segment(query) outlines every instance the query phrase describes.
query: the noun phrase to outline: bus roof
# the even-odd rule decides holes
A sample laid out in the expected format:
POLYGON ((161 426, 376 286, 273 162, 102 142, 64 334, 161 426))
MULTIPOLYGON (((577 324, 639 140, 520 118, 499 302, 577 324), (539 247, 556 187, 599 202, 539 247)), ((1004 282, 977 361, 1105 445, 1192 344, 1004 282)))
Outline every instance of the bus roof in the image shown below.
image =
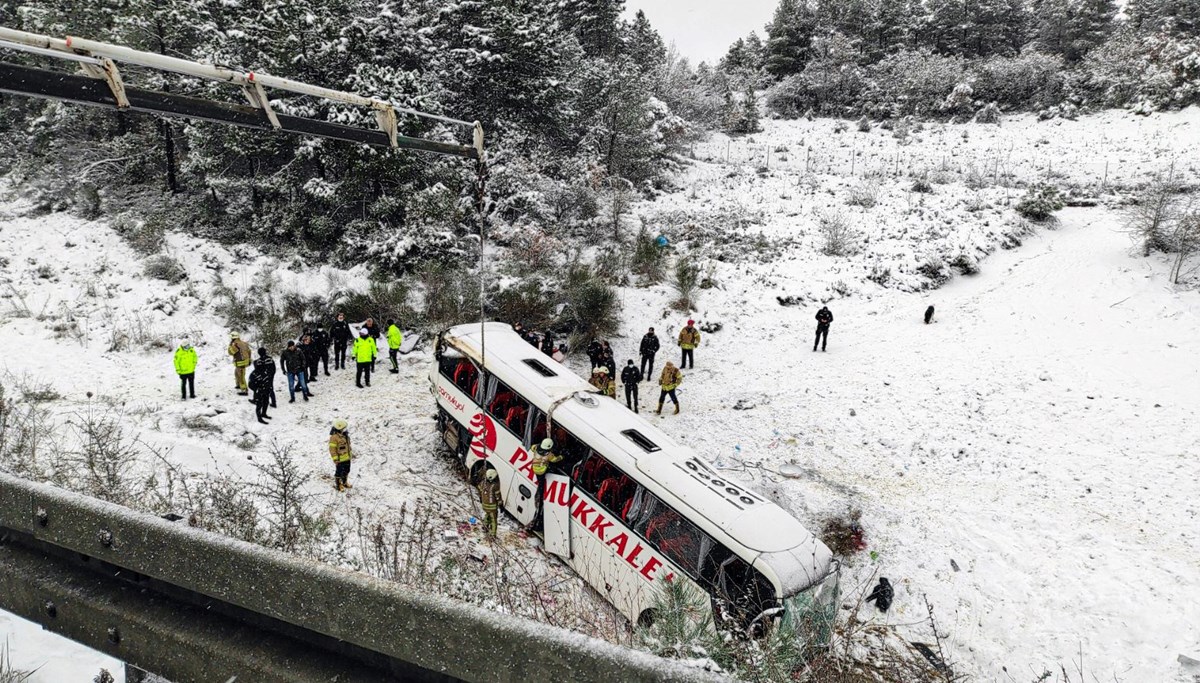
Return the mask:
MULTIPOLYGON (((503 323, 486 323, 482 331, 486 342, 486 368, 541 410, 552 413, 552 420, 586 442, 673 507, 686 507, 696 514, 690 516, 701 528, 753 562, 757 555, 774 573, 785 596, 808 587, 826 576, 833 558, 828 548, 783 508, 739 483, 730 481, 697 456, 694 450, 679 443, 645 419, 598 393, 593 387, 568 368, 545 356, 503 323), (555 374, 549 378, 527 363, 534 360, 555 374)), ((445 338, 455 348, 479 362, 481 325, 462 325, 447 331, 445 338)))

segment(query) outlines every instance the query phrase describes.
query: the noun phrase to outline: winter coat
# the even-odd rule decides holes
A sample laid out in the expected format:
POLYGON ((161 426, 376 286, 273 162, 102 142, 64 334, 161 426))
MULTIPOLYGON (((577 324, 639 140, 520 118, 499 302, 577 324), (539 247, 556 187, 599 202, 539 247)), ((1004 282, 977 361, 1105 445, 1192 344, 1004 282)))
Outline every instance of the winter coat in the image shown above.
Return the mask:
POLYGON ((329 334, 323 330, 319 329, 312 333, 312 338, 313 344, 317 347, 318 351, 323 351, 329 348, 331 342, 329 334))
POLYGON ((679 346, 684 349, 691 350, 699 346, 700 342, 700 333, 694 326, 686 326, 679 332, 679 346))
POLYGON ((671 365, 664 367, 660 379, 660 385, 663 391, 671 391, 678 387, 683 380, 683 376, 678 367, 671 365))
POLYGON ((393 350, 397 350, 401 347, 403 340, 403 336, 399 328, 395 325, 391 325, 387 330, 387 339, 389 348, 393 350))
POLYGON ((361 363, 368 363, 375 360, 378 350, 376 340, 369 337, 359 337, 354 342, 352 353, 356 362, 361 363))
POLYGON ((228 348, 228 355, 232 356, 236 367, 246 367, 250 365, 251 359, 251 349, 248 343, 240 339, 232 340, 228 348))
POLYGON ((885 612, 889 609, 894 598, 894 589, 887 578, 881 577, 871 593, 865 599, 866 602, 875 601, 876 606, 881 612, 885 612))
POLYGON ((270 381, 267 370, 256 363, 255 368, 251 373, 248 382, 248 387, 254 394, 256 399, 262 399, 269 396, 271 389, 270 381))
POLYGON ((556 454, 552 451, 540 452, 540 444, 533 446, 530 450, 531 460, 531 468, 534 474, 538 476, 544 475, 550 463, 557 463, 562 460, 562 456, 556 454))
POLYGON ((816 319, 820 325, 828 325, 833 321, 833 317, 828 308, 824 307, 816 314, 816 319))
POLYGON ((502 499, 499 479, 491 480, 484 479, 477 487, 479 494, 481 505, 486 511, 495 511, 502 503, 502 499))
POLYGON ((334 428, 330 430, 329 445, 329 453, 332 460, 336 463, 349 461, 352 457, 351 444, 348 432, 338 430, 334 428))
POLYGON ((648 333, 642 337, 640 345, 640 354, 643 356, 650 356, 655 354, 660 348, 660 343, 656 334, 648 333))
POLYGON ((303 355, 305 362, 310 365, 315 364, 320 356, 320 349, 315 342, 310 343, 302 343, 298 345, 298 347, 303 355))
POLYGON ((371 339, 375 340, 379 339, 381 335, 379 327, 377 323, 366 324, 365 321, 361 327, 368 330, 368 335, 371 339))
POLYGON ((276 373, 276 365, 274 359, 268 356, 269 357, 261 357, 254 361, 254 367, 256 372, 261 368, 266 375, 268 386, 273 383, 276 373))
POLYGON ((282 351, 280 358, 280 365, 284 373, 293 374, 300 373, 305 371, 307 367, 304 355, 297 346, 282 351))
POLYGON ((540 348, 543 353, 549 356, 552 356, 554 351, 554 341, 552 333, 546 331, 543 335, 540 348))
POLYGON ((180 375, 188 375, 194 373, 198 363, 198 356, 194 347, 181 347, 176 350, 174 357, 174 361, 175 371, 180 375))
POLYGON ((598 340, 593 340, 588 346, 586 350, 587 355, 594 363, 598 363, 603 351, 603 347, 598 340))
POLYGON ((637 384, 643 380, 641 369, 634 365, 628 365, 622 370, 621 377, 622 384, 627 385, 637 384))
POLYGON ((331 339, 335 342, 344 343, 348 343, 354 336, 347 321, 344 320, 340 321, 336 321, 331 325, 330 332, 331 339))

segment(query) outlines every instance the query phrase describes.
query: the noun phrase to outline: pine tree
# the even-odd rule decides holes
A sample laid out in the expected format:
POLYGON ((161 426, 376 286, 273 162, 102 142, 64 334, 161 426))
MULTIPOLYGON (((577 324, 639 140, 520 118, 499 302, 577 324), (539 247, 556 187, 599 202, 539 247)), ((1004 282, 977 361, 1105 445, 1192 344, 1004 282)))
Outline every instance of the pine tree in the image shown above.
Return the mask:
POLYGON ((659 34, 650 23, 643 11, 638 10, 634 18, 625 31, 626 37, 623 41, 624 51, 640 66, 643 73, 648 74, 653 73, 661 69, 666 59, 667 51, 664 42, 659 34))
POLYGON ((1126 6, 1126 11, 1133 26, 1148 31, 1162 31, 1185 36, 1200 36, 1200 0, 1130 0, 1126 6))
POLYGON ((741 105, 741 111, 735 128, 736 132, 750 134, 761 131, 760 117, 757 100, 757 95, 754 90, 753 85, 748 85, 745 91, 741 105))
POLYGON ((1078 0, 1069 18, 1067 26, 1069 41, 1065 55, 1069 61, 1078 61, 1091 50, 1104 42, 1113 31, 1113 20, 1118 10, 1113 0, 1078 0))
POLYGON ((766 45, 765 69, 769 74, 780 79, 790 75, 800 73, 810 57, 812 41, 816 26, 815 16, 804 0, 782 0, 776 10, 772 21, 767 28, 768 39, 766 45))
POLYGON ((746 47, 744 39, 738 38, 730 47, 726 54, 720 61, 720 68, 730 73, 744 69, 747 65, 746 47))
POLYGON ((1053 54, 1066 55, 1070 48, 1070 37, 1071 31, 1069 26, 1072 12, 1069 0, 1036 0, 1033 9, 1033 14, 1037 19, 1033 33, 1034 44, 1038 50, 1053 54))
POLYGON ((878 0, 871 5, 869 17, 862 36, 861 49, 868 59, 874 61, 897 50, 911 47, 915 41, 920 23, 919 0, 878 0))
POLYGON ((624 0, 560 0, 559 9, 563 27, 576 35, 587 56, 612 57, 621 51, 620 38, 621 16, 624 11, 624 0))
POLYGON ((745 39, 745 68, 755 73, 761 71, 764 65, 765 51, 765 47, 762 41, 758 36, 757 33, 752 31, 745 39))

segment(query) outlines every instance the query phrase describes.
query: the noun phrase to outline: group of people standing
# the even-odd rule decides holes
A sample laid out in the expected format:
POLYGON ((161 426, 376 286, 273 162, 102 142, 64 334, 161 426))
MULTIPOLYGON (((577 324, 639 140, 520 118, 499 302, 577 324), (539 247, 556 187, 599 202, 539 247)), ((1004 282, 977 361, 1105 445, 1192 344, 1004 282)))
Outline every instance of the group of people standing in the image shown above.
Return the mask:
MULTIPOLYGON (((304 328, 297 340, 289 340, 279 355, 279 368, 286 375, 290 402, 294 404, 298 391, 305 402, 314 397, 309 384, 316 382, 322 371, 328 378, 331 346, 335 370, 345 370, 348 352, 356 365, 356 387, 369 388, 378 353, 378 340, 384 335, 388 344, 392 373, 399 373, 398 353, 403 342, 403 334, 393 319, 387 321, 386 331, 382 332, 372 317, 354 328, 346 319, 344 313, 338 313, 336 320, 327 331, 322 323, 304 328)), ((249 344, 235 330, 231 334, 227 352, 233 364, 235 389, 240 396, 251 396, 257 420, 265 425, 271 418, 267 409, 277 407, 274 382, 278 366, 266 347, 257 348, 257 359, 249 344)), ((198 364, 198 353, 190 341, 184 339, 175 351, 174 362, 183 401, 196 398, 195 375, 198 364)))
MULTIPOLYGON (((701 335, 693 320, 688 320, 686 325, 679 331, 678 344, 681 350, 681 362, 679 368, 671 361, 666 362, 658 378, 660 393, 656 413, 661 415, 666 399, 670 398, 675 407, 675 414, 680 413, 680 405, 675 391, 683 381, 682 368, 694 367, 694 351, 700 345, 701 335)), ((650 327, 648 331, 642 338, 639 346, 640 364, 636 364, 632 358, 628 360, 620 375, 628 408, 636 413, 640 411, 639 400, 639 383, 650 380, 654 377, 655 358, 662 346, 654 328, 650 327)), ((591 384, 609 397, 616 398, 616 362, 610 344, 605 340, 593 339, 586 350, 592 366, 591 384)))

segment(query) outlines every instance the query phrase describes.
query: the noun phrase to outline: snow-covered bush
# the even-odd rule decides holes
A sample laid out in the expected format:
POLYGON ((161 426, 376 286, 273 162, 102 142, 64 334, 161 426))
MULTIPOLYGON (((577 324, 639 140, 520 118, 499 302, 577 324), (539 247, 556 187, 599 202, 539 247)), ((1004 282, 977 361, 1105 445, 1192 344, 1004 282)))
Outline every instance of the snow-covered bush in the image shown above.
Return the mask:
MULTIPOLYGON (((615 288, 605 282, 589 266, 575 265, 569 268, 562 290, 562 299, 567 305, 564 310, 565 319, 561 321, 568 327, 575 336, 586 339, 606 336, 616 330, 619 325, 620 299, 615 288)), ((572 348, 579 345, 572 343, 572 348)))
POLYGON ((135 220, 127 216, 118 217, 111 222, 111 226, 116 233, 121 236, 132 249, 138 253, 146 256, 156 254, 162 249, 165 241, 166 224, 161 214, 151 214, 141 221, 135 220))
POLYGON ((965 81, 957 84, 941 105, 941 110, 946 113, 952 115, 968 113, 974 107, 974 89, 969 81, 965 81))
POLYGON ((846 202, 850 205, 865 208, 872 208, 877 205, 882 191, 882 179, 876 176, 868 175, 856 182, 850 189, 846 202))
POLYGON ((464 274, 461 270, 447 266, 438 262, 430 262, 424 266, 418 274, 424 300, 421 318, 427 329, 437 330, 478 319, 479 315, 480 297, 478 276, 464 274))
POLYGON ((1172 230, 1172 225, 1181 217, 1183 184, 1173 167, 1169 171, 1154 175, 1148 184, 1135 194, 1125 212, 1125 229, 1143 256, 1148 256, 1153 252, 1170 252, 1169 235, 1172 230))
POLYGON ((547 286, 545 277, 533 277, 505 287, 489 295, 489 317, 512 324, 521 323, 529 329, 553 329, 555 320, 555 309, 558 302, 557 294, 547 286))
POLYGON ((968 276, 978 274, 979 270, 978 261, 974 258, 965 253, 960 253, 951 260, 949 264, 952 268, 956 269, 960 274, 968 276))
POLYGON ((995 102, 991 102, 979 110, 975 115, 974 122, 982 124, 992 124, 999 125, 1001 122, 1001 113, 999 108, 995 102))
POLYGON ((1063 208, 1065 204, 1063 197, 1056 187, 1044 184, 1039 184, 1030 188, 1014 209, 1018 214, 1031 221, 1040 222, 1046 221, 1052 218, 1054 213, 1063 208))
POLYGON ((162 280, 172 285, 181 283, 188 278, 186 270, 180 261, 167 254, 159 254, 146 259, 143 271, 146 276, 155 279, 162 280))
POLYGON ((870 132, 872 126, 869 118, 864 115, 856 122, 856 127, 858 131, 863 133, 870 132))
POLYGON ((1079 78, 1073 86, 1076 96, 1088 103, 1100 106, 1127 107, 1146 113, 1160 109, 1179 108, 1200 102, 1200 36, 1177 36, 1164 33, 1141 35, 1131 29, 1116 31, 1103 45, 1088 54, 1081 65, 1079 78))
POLYGON ((672 285, 678 297, 672 303, 674 308, 682 312, 687 312, 694 309, 700 282, 700 268, 688 255, 681 255, 677 260, 673 274, 672 285))
POLYGON ((1029 51, 1014 57, 995 55, 973 64, 975 98, 984 101, 995 102, 1006 108, 1034 110, 1059 104, 1063 99, 1066 80, 1064 63, 1061 57, 1034 51, 1029 51))
POLYGON ((910 189, 913 192, 923 194, 930 194, 934 191, 933 186, 927 178, 922 177, 915 179, 910 189))
POLYGON ((849 217, 843 211, 827 211, 818 214, 818 230, 821 237, 821 252, 828 256, 844 256, 851 255, 857 251, 859 242, 859 235, 852 225, 849 217))
POLYGON ((905 50, 889 55, 871 68, 872 78, 875 87, 866 106, 880 115, 902 116, 910 114, 920 116, 938 112, 956 86, 964 81, 967 74, 965 61, 960 57, 938 55, 924 48, 923 50, 905 50))
POLYGON ((633 273, 641 278, 644 284, 655 284, 662 280, 664 273, 664 250, 659 247, 647 227, 643 225, 634 239, 633 252, 630 267, 633 273))

